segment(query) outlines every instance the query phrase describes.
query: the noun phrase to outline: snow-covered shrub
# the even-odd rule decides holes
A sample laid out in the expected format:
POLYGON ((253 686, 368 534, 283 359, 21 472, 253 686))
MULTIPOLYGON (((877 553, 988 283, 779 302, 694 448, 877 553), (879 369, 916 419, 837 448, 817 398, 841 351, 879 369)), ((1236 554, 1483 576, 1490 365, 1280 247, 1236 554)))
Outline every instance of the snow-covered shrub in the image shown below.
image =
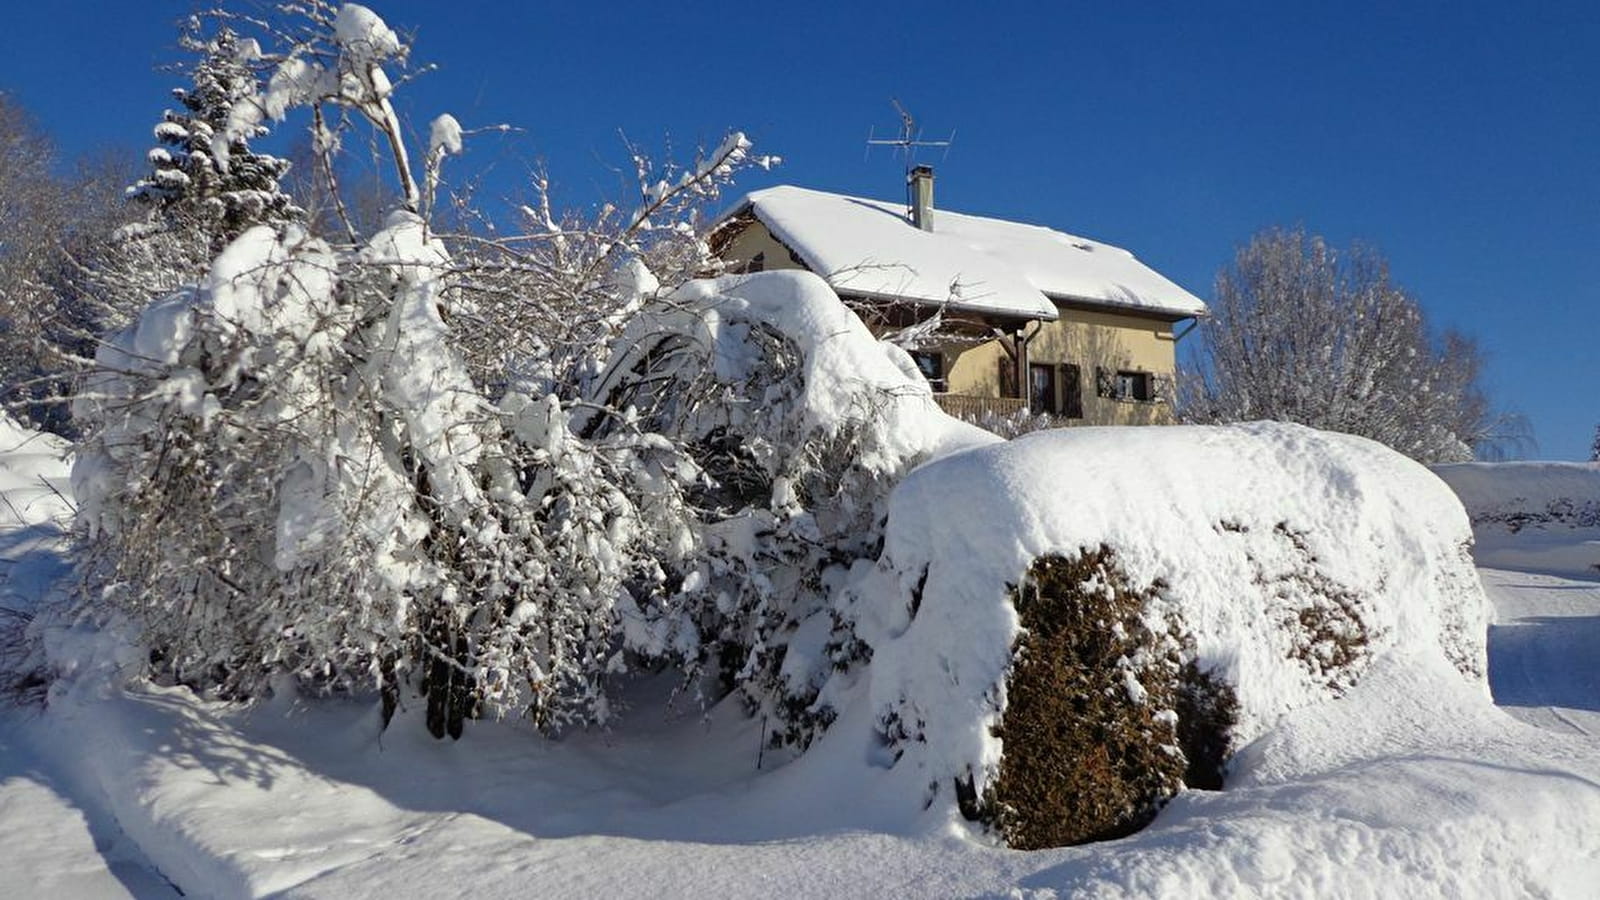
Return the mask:
POLYGON ((609 349, 644 303, 667 295, 686 281, 721 270, 701 235, 705 225, 705 209, 740 170, 750 166, 768 168, 780 162, 778 157, 753 153, 750 138, 733 131, 715 148, 700 151, 688 168, 669 162, 655 164, 636 147, 629 147, 637 178, 637 205, 605 204, 592 213, 557 213, 548 178, 538 174, 532 186, 538 203, 516 209, 523 234, 489 241, 462 240, 458 249, 462 264, 474 274, 462 286, 461 337, 469 363, 482 381, 534 393, 557 393, 566 402, 585 401, 607 363, 609 349))
POLYGON ((342 128, 357 118, 371 123, 393 156, 400 208, 377 233, 337 246, 291 221, 246 229, 216 258, 203 282, 161 299, 105 344, 74 408, 86 433, 74 477, 81 496, 91 615, 133 621, 158 673, 227 695, 256 696, 285 671, 322 688, 380 688, 390 713, 408 679, 426 696, 429 730, 458 737, 466 718, 524 712, 545 728, 608 720, 607 680, 639 657, 700 659, 696 632, 661 625, 664 593, 694 584, 691 560, 706 537, 692 503, 705 492, 700 469, 676 440, 642 426, 635 411, 592 403, 587 390, 609 355, 611 338, 661 287, 647 260, 681 276, 706 258, 692 226, 693 204, 712 198, 739 165, 766 163, 737 132, 692 167, 661 176, 638 154, 642 202, 631 215, 609 210, 566 231, 548 211, 525 211, 543 230, 521 242, 455 237, 458 259, 428 222, 445 157, 462 153, 464 129, 448 114, 434 119, 422 179, 415 178, 386 67, 404 63, 409 47, 374 12, 358 5, 314 1, 284 6, 264 36, 289 44, 269 51, 228 31, 206 45, 205 120, 169 121, 163 132, 184 154, 159 156, 144 193, 164 210, 190 201, 223 214, 231 201, 184 193, 199 180, 282 174, 248 155, 246 140, 299 106, 313 109, 313 146, 331 183, 342 128), (484 351, 483 338, 502 342, 503 356, 484 351))
POLYGON ((1027 409, 1023 409, 1011 414, 1001 414, 986 410, 974 416, 956 416, 1006 439, 1014 438, 1025 434, 1057 427, 1064 427, 1067 423, 1048 413, 1034 413, 1027 409))
POLYGON ((1037 559, 1104 545, 1114 554, 1128 590, 1139 597, 1151 592, 1193 638, 1196 664, 1235 691, 1239 706, 1232 738, 1241 745, 1264 733, 1286 711, 1340 695, 1382 654, 1441 655, 1474 682, 1484 680, 1486 602, 1466 549, 1470 540, 1466 518, 1450 490, 1423 467, 1373 442, 1286 424, 1257 423, 1243 426, 1145 429, 1089 428, 1054 430, 946 457, 916 469, 892 493, 881 564, 853 585, 858 596, 880 596, 875 617, 858 616, 857 634, 873 651, 870 698, 884 740, 909 776, 942 791, 970 778, 975 797, 989 789, 1007 749, 990 731, 1006 712, 1011 650, 1023 626, 1008 596, 1037 559))
POLYGON ((1111 550, 1101 545, 1070 557, 1050 555, 1035 562, 1011 597, 1022 625, 1006 680, 1006 707, 993 732, 1006 749, 980 807, 967 811, 989 822, 1013 849, 1037 849, 1119 837, 1144 827, 1165 800, 1183 786, 1190 770, 1210 784, 1220 781, 1216 767, 1228 750, 1232 692, 1215 680, 1201 677, 1193 659, 1194 648, 1156 584, 1132 591, 1111 550))
POLYGON ((73 476, 97 606, 132 613, 161 668, 179 679, 244 694, 256 692, 279 668, 338 684, 357 679, 404 640, 404 591, 431 574, 413 547, 428 528, 412 485, 430 464, 441 463, 440 483, 459 482, 456 453, 470 460, 469 440, 447 427, 438 407, 463 402, 448 391, 421 398, 407 387, 450 371, 447 355, 419 353, 432 309, 421 257, 439 252, 421 238, 421 222, 399 218, 371 247, 408 243, 413 259, 393 258, 374 273, 292 225, 281 233, 262 225, 245 233, 217 259, 205 284, 153 304, 134 324, 106 342, 73 410, 84 432, 73 476))
POLYGON ((218 259, 205 286, 153 305, 137 323, 107 343, 75 409, 86 431, 74 473, 99 613, 117 610, 136 620, 160 670, 179 680, 236 695, 257 695, 283 670, 325 687, 385 687, 414 671, 428 700, 430 729, 459 736, 464 719, 486 712, 526 711, 546 727, 607 718, 602 678, 618 668, 615 605, 631 585, 647 593, 665 579, 658 563, 687 547, 675 489, 687 476, 669 442, 631 430, 588 443, 573 436, 558 398, 512 395, 496 408, 475 388, 442 320, 450 257, 417 215, 401 212, 362 249, 339 253, 292 225, 281 234, 263 226, 246 233, 218 259))
POLYGON ((631 411, 629 419, 592 415, 584 429, 602 436, 637 427, 665 435, 684 446, 706 478, 690 498, 697 506, 698 542, 673 594, 628 616, 636 647, 683 658, 691 672, 718 672, 725 688, 738 689, 766 722, 772 742, 804 745, 837 712, 829 681, 866 660, 866 648, 855 635, 854 612, 840 589, 850 568, 879 554, 887 493, 907 470, 934 455, 996 439, 939 412, 924 380, 904 351, 876 340, 821 279, 807 272, 787 271, 693 282, 640 312, 618 342, 619 350, 594 391, 596 407, 631 411))

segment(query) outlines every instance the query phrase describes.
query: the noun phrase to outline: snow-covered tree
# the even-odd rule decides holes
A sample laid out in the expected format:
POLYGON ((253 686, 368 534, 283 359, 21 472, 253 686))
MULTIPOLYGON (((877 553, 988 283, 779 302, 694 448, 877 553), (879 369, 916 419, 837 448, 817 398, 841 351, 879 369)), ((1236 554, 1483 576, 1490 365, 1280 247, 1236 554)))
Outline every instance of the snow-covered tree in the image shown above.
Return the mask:
POLYGON ((134 620, 161 674, 232 695, 258 695, 284 671, 321 687, 381 688, 392 705, 406 681, 421 688, 432 732, 459 736, 466 718, 524 712, 548 729, 609 718, 608 680, 628 666, 627 650, 661 659, 697 654, 654 645, 640 621, 680 579, 701 540, 690 498, 703 473, 679 442, 638 425, 636 412, 592 403, 584 385, 604 368, 609 340, 660 286, 647 261, 671 260, 683 272, 704 256, 690 223, 691 198, 710 196, 748 156, 749 141, 737 134, 686 172, 646 182, 638 209, 564 227, 550 215, 525 251, 476 236, 440 236, 429 222, 446 158, 463 152, 463 131, 450 115, 433 120, 427 152, 414 155, 392 102, 391 68, 403 64, 409 48, 381 18, 363 6, 299 3, 271 29, 273 69, 263 85, 237 99, 209 142, 210 155, 225 172, 241 137, 300 108, 311 110, 314 144, 329 163, 349 125, 365 121, 389 149, 399 189, 385 227, 342 244, 316 238, 294 221, 254 225, 217 254, 203 280, 157 301, 105 345, 74 409, 86 431, 74 473, 88 547, 92 613, 134 620), (492 355, 464 336, 491 324, 517 353, 492 355), (577 426, 579 412, 619 427, 577 426), (567 330, 540 334, 537 325, 558 320, 567 330))
POLYGON ((1211 317, 1203 320, 1198 367, 1185 378, 1184 414, 1192 421, 1217 422, 1276 419, 1373 438, 1425 463, 1471 459, 1475 445, 1495 440, 1501 419, 1491 414, 1480 384, 1481 354, 1473 340, 1452 331, 1435 341, 1414 298, 1391 281, 1386 259, 1361 245, 1342 252, 1303 230, 1270 229, 1255 236, 1218 275, 1211 317))
POLYGON ((255 66, 260 65, 260 46, 255 40, 242 38, 226 24, 207 36, 198 15, 187 20, 179 45, 197 57, 189 71, 190 85, 171 92, 182 108, 165 112, 153 132, 159 144, 146 155, 152 170, 129 189, 130 198, 148 206, 155 224, 165 231, 184 230, 198 232, 208 239, 208 250, 213 255, 254 224, 276 225, 300 220, 304 215, 278 184, 290 167, 286 160, 252 150, 249 142, 269 133, 265 124, 230 128, 236 105, 258 103, 259 87, 255 66), (214 147, 220 143, 227 151, 219 154, 214 147))
POLYGON ((120 193, 128 175, 116 159, 80 161, 64 174, 51 141, 13 97, 0 93, 0 402, 34 425, 58 431, 68 427, 60 399, 78 370, 72 358, 92 342, 92 327, 98 316, 91 268, 98 265, 113 233, 127 221, 120 193))
POLYGON ((938 412, 927 385, 904 350, 877 341, 822 280, 810 274, 790 271, 694 281, 642 308, 616 342, 617 351, 593 386, 584 429, 603 435, 641 427, 674 440, 704 475, 686 497, 693 506, 695 546, 671 565, 672 590, 628 604, 625 620, 633 645, 681 664, 690 678, 705 675, 701 690, 736 691, 763 726, 768 743, 805 747, 843 709, 841 693, 872 655, 858 627, 862 616, 874 622, 881 611, 843 589, 850 576, 879 557, 890 490, 907 471, 937 452, 996 438, 938 412), (602 410, 627 410, 620 418, 602 410))
POLYGON ((0 93, 0 383, 6 387, 0 401, 15 403, 33 394, 24 387, 40 376, 43 363, 39 355, 50 312, 51 297, 43 276, 57 258, 59 237, 64 227, 63 187, 50 171, 55 157, 53 146, 26 111, 9 95, 0 93))

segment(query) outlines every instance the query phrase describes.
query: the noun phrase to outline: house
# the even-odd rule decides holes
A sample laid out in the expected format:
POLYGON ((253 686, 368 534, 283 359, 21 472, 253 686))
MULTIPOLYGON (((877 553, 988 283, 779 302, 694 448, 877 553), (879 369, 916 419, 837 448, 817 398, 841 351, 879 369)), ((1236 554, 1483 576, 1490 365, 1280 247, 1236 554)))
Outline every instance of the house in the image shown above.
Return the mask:
POLYGON ((908 174, 908 203, 901 205, 784 185, 751 193, 720 219, 712 234, 712 247, 736 272, 804 267, 824 278, 876 333, 908 348, 947 410, 958 415, 1007 414, 1025 409, 1052 414, 1068 424, 1128 424, 1170 422, 1180 324, 1206 314, 1205 303, 1120 248, 1039 226, 934 209, 932 169, 921 165, 908 174))

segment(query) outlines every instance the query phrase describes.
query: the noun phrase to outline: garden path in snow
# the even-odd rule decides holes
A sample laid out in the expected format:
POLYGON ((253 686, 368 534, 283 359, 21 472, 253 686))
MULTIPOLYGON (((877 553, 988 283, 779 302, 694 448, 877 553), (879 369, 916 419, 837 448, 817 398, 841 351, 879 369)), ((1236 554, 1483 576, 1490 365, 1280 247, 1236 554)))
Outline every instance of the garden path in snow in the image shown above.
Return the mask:
POLYGON ((1519 719, 1542 727, 1600 738, 1600 634, 1600 581, 1498 569, 1482 568, 1479 575, 1494 605, 1496 620, 1489 631, 1490 684, 1496 704, 1519 719))

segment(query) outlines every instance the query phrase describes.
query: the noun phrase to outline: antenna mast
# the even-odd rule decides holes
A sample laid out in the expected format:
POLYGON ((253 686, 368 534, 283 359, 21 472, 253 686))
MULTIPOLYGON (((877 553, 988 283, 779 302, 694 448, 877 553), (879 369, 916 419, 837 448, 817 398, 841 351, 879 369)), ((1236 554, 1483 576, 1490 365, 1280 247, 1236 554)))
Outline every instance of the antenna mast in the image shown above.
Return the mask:
POLYGON ((927 147, 945 148, 945 156, 955 137, 954 129, 945 140, 923 140, 914 119, 896 97, 890 100, 901 120, 900 134, 896 139, 876 139, 873 129, 869 128, 869 135, 867 141, 869 155, 872 146, 890 146, 896 148, 895 152, 904 152, 906 167, 909 174, 916 148, 927 147))
POLYGON ((932 168, 927 166, 913 167, 913 161, 917 148, 928 147, 944 148, 946 157, 955 135, 954 129, 946 140, 923 140, 914 119, 896 97, 890 99, 901 120, 900 136, 893 139, 877 139, 870 126, 866 152, 870 155, 872 146, 887 146, 895 148, 894 152, 903 153, 905 158, 908 214, 920 229, 932 230, 931 208, 932 204, 932 168), (918 195, 918 184, 922 193, 918 195))

